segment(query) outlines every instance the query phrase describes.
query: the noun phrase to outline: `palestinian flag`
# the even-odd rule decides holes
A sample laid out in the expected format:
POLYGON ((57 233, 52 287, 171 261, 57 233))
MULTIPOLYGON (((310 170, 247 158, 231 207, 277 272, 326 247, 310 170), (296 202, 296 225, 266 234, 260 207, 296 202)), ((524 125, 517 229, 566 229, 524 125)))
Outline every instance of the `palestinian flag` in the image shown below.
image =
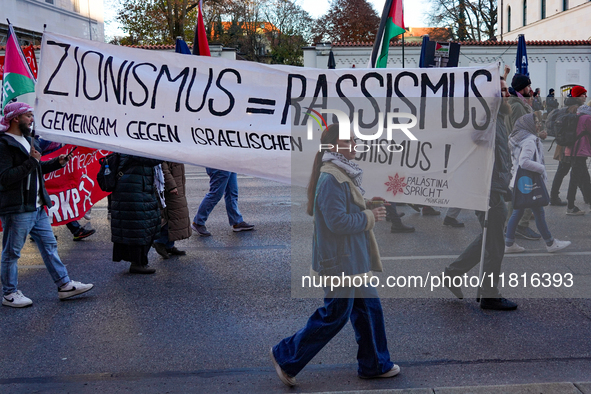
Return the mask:
POLYGON ((9 23, 9 32, 6 44, 2 85, 2 108, 13 99, 28 93, 34 93, 36 80, 28 64, 20 46, 13 28, 9 23))
POLYGON ((390 40, 395 37, 404 33, 405 29, 403 14, 403 9, 402 0, 387 0, 385 4, 379 28, 371 55, 369 67, 372 68, 385 68, 387 64, 390 40))
POLYGON ((207 39, 206 34, 202 13, 202 5, 201 0, 198 9, 198 14, 197 23, 195 29, 193 44, 193 54, 196 55, 207 56, 211 56, 207 39))

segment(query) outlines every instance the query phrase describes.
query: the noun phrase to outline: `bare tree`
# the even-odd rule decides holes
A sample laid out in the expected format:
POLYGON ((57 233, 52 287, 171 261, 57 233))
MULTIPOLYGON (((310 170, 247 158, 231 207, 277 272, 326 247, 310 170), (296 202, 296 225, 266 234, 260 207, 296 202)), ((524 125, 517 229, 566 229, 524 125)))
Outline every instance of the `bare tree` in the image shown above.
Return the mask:
POLYGON ((311 41, 311 28, 313 20, 310 16, 297 2, 289 0, 274 0, 269 2, 265 10, 265 14, 267 21, 271 23, 275 29, 271 34, 272 46, 271 52, 272 62, 278 64, 303 65, 303 47, 311 41))
POLYGON ((430 23, 436 26, 447 27, 451 28, 453 32, 453 39, 460 41, 482 41, 494 38, 497 21, 497 4, 495 0, 431 0, 431 9, 429 12, 429 17, 430 23))
MULTIPOLYGON (((302 63, 303 52, 301 48, 310 42, 312 18, 293 0, 205 0, 203 6, 203 15, 208 41, 220 43, 225 46, 236 48, 242 57, 249 60, 298 65, 302 63)), ((197 20, 198 0, 122 0, 117 18, 128 36, 112 41, 124 44, 171 44, 178 35, 191 43, 195 25, 197 20)))

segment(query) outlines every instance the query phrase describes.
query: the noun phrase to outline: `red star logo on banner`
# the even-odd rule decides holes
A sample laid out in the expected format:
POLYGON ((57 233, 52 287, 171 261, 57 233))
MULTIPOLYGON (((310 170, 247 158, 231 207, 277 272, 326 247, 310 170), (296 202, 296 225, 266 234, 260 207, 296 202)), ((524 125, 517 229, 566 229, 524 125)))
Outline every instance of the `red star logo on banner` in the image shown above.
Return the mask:
POLYGON ((403 193, 403 187, 408 186, 406 185, 408 184, 404 183, 405 177, 399 177, 397 173, 396 173, 394 177, 388 175, 389 181, 384 184, 388 187, 387 192, 392 191, 395 197, 398 192, 403 193))

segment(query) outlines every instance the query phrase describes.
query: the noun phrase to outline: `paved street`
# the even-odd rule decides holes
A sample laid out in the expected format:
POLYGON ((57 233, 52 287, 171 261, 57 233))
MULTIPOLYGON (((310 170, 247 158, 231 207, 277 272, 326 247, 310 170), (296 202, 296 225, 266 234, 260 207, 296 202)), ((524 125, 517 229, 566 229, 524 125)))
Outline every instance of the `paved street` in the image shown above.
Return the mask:
MULTIPOLYGON (((240 207, 246 221, 256 224, 256 232, 233 233, 227 222, 223 201, 215 209, 206 225, 214 236, 207 238, 194 237, 176 244, 189 255, 164 261, 152 249, 149 260, 158 273, 148 276, 127 274, 128 264, 111 262, 112 247, 105 199, 92 210, 92 223, 98 233, 82 242, 74 242, 66 227, 56 228, 60 253, 74 280, 95 283, 95 290, 74 300, 61 302, 33 243, 27 243, 20 260, 19 287, 35 304, 23 310, 0 307, 0 346, 3 363, 0 373, 0 393, 54 392, 175 392, 231 393, 314 392, 591 381, 591 298, 560 298, 564 292, 553 292, 553 298, 514 299, 520 306, 516 312, 482 311, 474 300, 475 291, 466 289, 464 301, 451 298, 444 290, 434 296, 443 298, 394 298, 382 299, 392 360, 402 366, 400 376, 376 382, 356 378, 356 345, 352 328, 348 325, 298 376, 298 387, 287 390, 276 376, 268 356, 268 348, 303 326, 311 313, 322 303, 319 299, 291 298, 291 242, 301 239, 311 220, 304 212, 305 191, 262 179, 239 175, 240 207)), ((458 229, 442 226, 443 217, 423 217, 405 205, 403 221, 418 228, 415 234, 390 234, 389 223, 379 222, 376 231, 386 273, 415 267, 441 270, 471 242, 480 229, 473 212, 463 211, 459 218, 467 227, 458 229)), ((525 267, 530 272, 540 268, 573 272, 575 280, 588 281, 591 277, 591 214, 580 217, 567 217, 563 207, 546 207, 546 215, 551 231, 557 238, 572 241, 573 245, 561 254, 547 255, 543 241, 519 241, 527 250, 523 256, 507 256, 503 268, 508 271, 525 267)), ((190 212, 194 214, 209 185, 203 168, 187 167, 190 212)), ((557 163, 547 154, 548 177, 553 178, 557 163)), ((568 176, 562 186, 561 198, 566 198, 568 176)), ((589 210, 579 194, 578 207, 589 210)))

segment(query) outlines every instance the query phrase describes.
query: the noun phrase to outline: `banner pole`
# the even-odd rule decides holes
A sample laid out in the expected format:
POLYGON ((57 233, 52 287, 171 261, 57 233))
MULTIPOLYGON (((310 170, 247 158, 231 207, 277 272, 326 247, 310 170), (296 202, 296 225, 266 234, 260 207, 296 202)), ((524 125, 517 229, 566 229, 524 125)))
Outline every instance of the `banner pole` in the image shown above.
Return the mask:
POLYGON ((481 290, 484 278, 483 279, 484 269, 484 263, 486 244, 487 237, 488 219, 490 207, 486 211, 484 220, 482 238, 483 236, 482 242, 481 255, 480 259, 479 274, 479 283, 481 283, 477 290, 477 299, 480 304, 482 303, 481 290))

